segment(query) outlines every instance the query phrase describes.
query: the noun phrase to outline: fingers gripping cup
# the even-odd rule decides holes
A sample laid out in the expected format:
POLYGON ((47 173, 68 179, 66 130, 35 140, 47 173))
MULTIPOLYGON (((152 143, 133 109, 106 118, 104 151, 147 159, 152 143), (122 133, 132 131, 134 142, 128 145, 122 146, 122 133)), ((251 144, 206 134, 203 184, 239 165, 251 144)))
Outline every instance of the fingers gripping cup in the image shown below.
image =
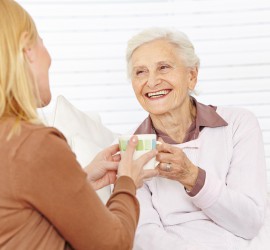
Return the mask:
MULTIPOLYGON (((137 159, 144 154, 156 148, 156 134, 140 134, 136 135, 138 138, 138 143, 136 147, 136 149, 133 156, 133 159, 137 159)), ((133 135, 122 135, 120 136, 119 137, 119 145, 121 154, 123 154, 126 150, 128 143, 128 142, 133 135)), ((156 159, 154 156, 144 167, 144 169, 154 169, 156 165, 156 159)))

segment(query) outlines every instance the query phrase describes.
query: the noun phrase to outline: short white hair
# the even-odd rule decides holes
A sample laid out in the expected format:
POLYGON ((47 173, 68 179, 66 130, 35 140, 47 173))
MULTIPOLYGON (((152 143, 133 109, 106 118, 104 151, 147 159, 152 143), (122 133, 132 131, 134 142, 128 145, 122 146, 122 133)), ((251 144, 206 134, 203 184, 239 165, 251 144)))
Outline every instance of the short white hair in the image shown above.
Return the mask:
POLYGON ((180 55, 187 67, 194 68, 199 68, 200 64, 200 60, 196 54, 195 55, 195 50, 193 45, 185 33, 175 29, 165 28, 160 28, 154 27, 156 28, 149 28, 144 30, 131 38, 128 42, 126 52, 127 70, 127 74, 130 79, 132 66, 130 61, 133 54, 135 50, 144 44, 151 42, 155 40, 163 39, 174 45, 178 50, 180 55))

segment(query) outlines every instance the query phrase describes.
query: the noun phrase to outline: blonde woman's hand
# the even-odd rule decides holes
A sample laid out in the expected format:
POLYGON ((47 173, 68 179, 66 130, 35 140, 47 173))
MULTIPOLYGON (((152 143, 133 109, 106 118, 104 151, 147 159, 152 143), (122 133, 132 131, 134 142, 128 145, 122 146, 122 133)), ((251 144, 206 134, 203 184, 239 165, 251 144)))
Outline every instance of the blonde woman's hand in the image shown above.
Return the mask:
POLYGON ((96 156, 88 166, 84 169, 86 172, 88 176, 88 180, 95 190, 97 190, 108 185, 113 184, 115 184, 117 171, 120 159, 121 159, 120 154, 116 154, 119 152, 119 148, 118 144, 116 144, 106 148, 97 154, 96 156))
POLYGON ((157 161, 160 162, 157 167, 159 171, 159 176, 169 179, 177 181, 183 184, 188 191, 192 189, 196 182, 198 175, 199 171, 198 167, 191 162, 183 151, 183 150, 179 148, 166 143, 162 139, 158 139, 161 143, 157 145, 158 152, 157 157, 157 161))
POLYGON ((141 187, 143 184, 144 180, 158 175, 158 171, 157 169, 145 170, 143 169, 144 165, 154 157, 156 156, 157 152, 156 150, 153 150, 146 153, 137 159, 133 161, 133 156, 138 140, 137 136, 133 136, 129 141, 127 148, 124 154, 122 155, 121 160, 119 163, 118 172, 118 176, 129 176, 134 182, 137 188, 141 187))

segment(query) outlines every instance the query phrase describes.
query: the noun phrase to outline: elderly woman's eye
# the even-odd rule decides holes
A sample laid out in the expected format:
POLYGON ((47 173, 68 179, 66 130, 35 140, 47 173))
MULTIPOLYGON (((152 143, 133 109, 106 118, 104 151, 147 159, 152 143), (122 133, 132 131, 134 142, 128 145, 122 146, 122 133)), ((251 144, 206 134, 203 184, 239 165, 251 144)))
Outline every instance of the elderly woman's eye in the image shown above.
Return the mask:
POLYGON ((168 65, 161 65, 160 68, 162 70, 166 70, 167 69, 171 67, 168 65))
POLYGON ((137 71, 136 72, 137 77, 138 76, 144 73, 144 71, 143 70, 139 70, 137 71))

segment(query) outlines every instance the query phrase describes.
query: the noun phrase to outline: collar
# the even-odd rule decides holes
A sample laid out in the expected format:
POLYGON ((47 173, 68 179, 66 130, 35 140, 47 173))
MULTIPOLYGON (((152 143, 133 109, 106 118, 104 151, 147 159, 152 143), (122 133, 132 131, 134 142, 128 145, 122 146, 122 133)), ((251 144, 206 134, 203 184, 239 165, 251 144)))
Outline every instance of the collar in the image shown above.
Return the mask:
MULTIPOLYGON (((201 103, 197 102, 197 100, 193 97, 191 97, 191 101, 196 108, 196 118, 187 131, 183 143, 192 140, 197 139, 201 130, 205 127, 214 128, 218 127, 227 126, 228 124, 216 111, 217 107, 210 105, 205 105, 201 103)), ((140 125, 133 134, 157 134, 157 136, 162 138, 166 143, 179 144, 162 131, 155 129, 152 123, 151 116, 150 118, 150 114, 140 125)))

